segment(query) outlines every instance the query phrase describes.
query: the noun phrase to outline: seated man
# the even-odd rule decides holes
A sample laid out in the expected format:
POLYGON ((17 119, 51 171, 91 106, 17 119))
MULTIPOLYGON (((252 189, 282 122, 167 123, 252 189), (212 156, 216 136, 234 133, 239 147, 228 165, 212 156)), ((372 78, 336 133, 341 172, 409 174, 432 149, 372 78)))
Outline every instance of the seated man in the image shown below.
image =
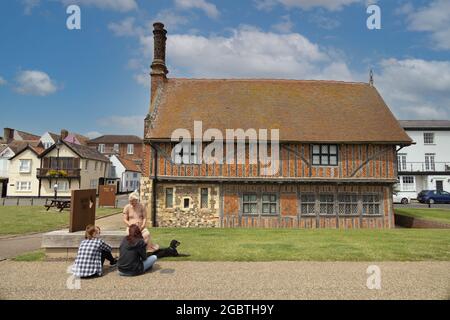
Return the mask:
POLYGON ((127 227, 127 233, 129 233, 129 227, 132 225, 137 225, 140 229, 145 242, 147 246, 147 252, 153 252, 159 249, 159 245, 155 244, 152 244, 149 231, 146 227, 147 221, 147 215, 145 207, 139 202, 139 195, 135 192, 129 195, 129 204, 126 205, 123 211, 123 219, 127 227))

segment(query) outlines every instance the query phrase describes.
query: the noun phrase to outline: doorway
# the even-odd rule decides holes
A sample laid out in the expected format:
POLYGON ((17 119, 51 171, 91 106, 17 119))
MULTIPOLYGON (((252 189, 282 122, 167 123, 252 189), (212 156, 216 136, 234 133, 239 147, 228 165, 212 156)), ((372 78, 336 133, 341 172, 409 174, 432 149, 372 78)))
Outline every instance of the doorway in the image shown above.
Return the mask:
POLYGON ((436 189, 438 192, 442 192, 443 190, 443 181, 441 180, 437 180, 436 183, 436 189))

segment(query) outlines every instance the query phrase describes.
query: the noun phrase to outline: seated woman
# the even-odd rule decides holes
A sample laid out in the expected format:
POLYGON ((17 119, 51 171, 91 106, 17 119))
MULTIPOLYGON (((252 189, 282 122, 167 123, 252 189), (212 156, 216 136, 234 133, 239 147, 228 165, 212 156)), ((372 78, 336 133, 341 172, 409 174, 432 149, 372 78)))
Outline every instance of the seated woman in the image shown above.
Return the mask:
POLYGON ((159 245, 152 243, 149 231, 146 227, 147 223, 147 213, 145 207, 139 201, 139 196, 137 192, 134 192, 129 195, 129 203, 124 207, 123 214, 123 220, 127 227, 127 233, 131 225, 137 225, 140 229, 143 236, 144 241, 147 245, 147 251, 151 253, 159 249, 159 245))
POLYGON ((103 239, 98 238, 101 229, 92 225, 87 225, 85 233, 85 239, 81 242, 75 262, 72 268, 72 272, 76 277, 85 278, 93 277, 102 275, 102 271, 105 260, 109 261, 111 265, 117 265, 117 260, 112 255, 111 250, 111 246, 105 243, 103 239))
POLYGON ((144 240, 140 227, 134 224, 129 227, 128 236, 123 239, 120 246, 120 255, 118 263, 118 267, 119 275, 124 276, 136 276, 144 273, 151 268, 158 258, 154 255, 147 257, 147 251, 146 249, 147 245, 144 240))

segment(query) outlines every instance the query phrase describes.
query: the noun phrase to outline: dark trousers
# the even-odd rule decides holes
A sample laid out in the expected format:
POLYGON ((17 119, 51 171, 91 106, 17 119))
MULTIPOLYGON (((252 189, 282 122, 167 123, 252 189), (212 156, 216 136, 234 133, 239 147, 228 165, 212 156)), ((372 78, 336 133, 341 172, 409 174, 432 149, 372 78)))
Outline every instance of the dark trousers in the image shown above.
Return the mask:
POLYGON ((113 256, 112 255, 111 251, 102 250, 101 255, 101 259, 102 265, 104 264, 105 260, 108 260, 110 263, 114 261, 115 260, 113 256))

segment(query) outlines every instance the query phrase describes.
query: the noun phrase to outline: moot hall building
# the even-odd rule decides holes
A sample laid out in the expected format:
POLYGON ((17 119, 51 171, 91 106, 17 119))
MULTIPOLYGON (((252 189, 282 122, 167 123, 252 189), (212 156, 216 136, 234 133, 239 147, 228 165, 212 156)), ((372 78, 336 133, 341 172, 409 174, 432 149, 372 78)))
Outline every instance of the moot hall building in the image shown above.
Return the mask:
MULTIPOLYGON (((153 226, 168 227, 214 227, 319 228, 394 228, 394 220, 392 196, 393 186, 397 181, 397 147, 410 145, 412 141, 400 125, 372 83, 328 81, 254 79, 184 79, 167 77, 166 56, 166 31, 162 23, 154 23, 154 58, 151 68, 151 101, 149 113, 145 120, 143 176, 141 186, 141 198, 147 207, 153 226), (250 163, 247 147, 245 163, 225 163, 207 164, 196 159, 198 150, 194 145, 179 165, 171 156, 176 143, 170 140, 175 129, 185 128, 194 136, 194 121, 202 121, 203 129, 216 128, 225 133, 227 129, 279 129, 279 168, 274 176, 262 175, 262 163, 250 163)), ((224 153, 228 145, 223 141, 224 153)))

